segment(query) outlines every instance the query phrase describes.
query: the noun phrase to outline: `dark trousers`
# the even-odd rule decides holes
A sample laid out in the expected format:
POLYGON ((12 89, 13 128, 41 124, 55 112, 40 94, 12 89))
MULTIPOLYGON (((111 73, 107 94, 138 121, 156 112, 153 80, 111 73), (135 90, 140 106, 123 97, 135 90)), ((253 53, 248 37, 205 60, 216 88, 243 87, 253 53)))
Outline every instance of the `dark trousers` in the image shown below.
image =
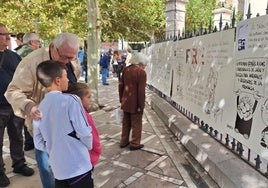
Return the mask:
POLYGON ((123 65, 118 65, 117 72, 118 79, 120 82, 121 76, 121 74, 124 67, 123 65))
POLYGON ((23 140, 22 131, 24 124, 24 119, 15 116, 11 106, 0 106, 0 156, 1 154, 0 163, 0 172, 5 171, 3 157, 2 158, 3 153, 2 150, 3 146, 3 142, 5 130, 5 126, 7 129, 7 133, 9 137, 10 145, 10 153, 12 161, 12 166, 14 169, 18 169, 24 165, 25 164, 25 160, 23 148, 23 140))
POLYGON ((116 74, 117 78, 118 76, 118 65, 113 65, 113 73, 116 74))
POLYGON ((33 138, 28 131, 28 129, 24 124, 24 136, 25 140, 24 141, 24 145, 27 146, 34 147, 33 138))
POLYGON ((143 113, 137 113, 133 114, 126 112, 124 112, 123 121, 121 138, 120 145, 126 145, 129 141, 130 132, 132 129, 132 138, 130 142, 131 146, 137 147, 140 145, 142 129, 142 117, 143 113))
POLYGON ((73 178, 68 179, 64 180, 59 180, 55 179, 55 188, 94 188, 94 185, 92 175, 92 170, 86 173, 73 178))

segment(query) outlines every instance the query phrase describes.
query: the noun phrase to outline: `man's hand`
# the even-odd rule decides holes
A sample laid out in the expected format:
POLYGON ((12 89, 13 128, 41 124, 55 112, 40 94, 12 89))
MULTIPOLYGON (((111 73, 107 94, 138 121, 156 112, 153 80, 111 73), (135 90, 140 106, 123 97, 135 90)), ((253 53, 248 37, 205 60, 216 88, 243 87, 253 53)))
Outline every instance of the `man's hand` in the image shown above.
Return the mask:
POLYGON ((38 111, 38 106, 36 105, 37 106, 33 106, 30 112, 30 115, 32 119, 37 120, 41 120, 41 115, 39 109, 38 111))

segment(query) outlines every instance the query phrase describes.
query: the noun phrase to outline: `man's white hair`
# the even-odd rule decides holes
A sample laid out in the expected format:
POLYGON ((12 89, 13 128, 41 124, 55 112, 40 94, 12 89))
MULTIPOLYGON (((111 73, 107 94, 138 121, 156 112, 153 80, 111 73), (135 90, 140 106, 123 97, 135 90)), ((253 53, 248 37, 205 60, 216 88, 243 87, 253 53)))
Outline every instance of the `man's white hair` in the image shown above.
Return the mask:
POLYGON ((28 43, 32 40, 40 40, 40 38, 38 34, 33 32, 29 32, 31 33, 26 33, 23 37, 23 43, 27 44, 28 43))
POLYGON ((141 53, 137 53, 135 54, 134 54, 130 60, 130 63, 133 64, 140 64, 147 65, 149 60, 149 59, 145 54, 141 53))
POLYGON ((66 45, 67 43, 68 47, 69 47, 73 49, 79 49, 79 46, 80 42, 78 36, 74 34, 70 33, 61 33, 59 34, 54 38, 53 43, 56 48, 58 48, 62 46, 62 45, 66 45))

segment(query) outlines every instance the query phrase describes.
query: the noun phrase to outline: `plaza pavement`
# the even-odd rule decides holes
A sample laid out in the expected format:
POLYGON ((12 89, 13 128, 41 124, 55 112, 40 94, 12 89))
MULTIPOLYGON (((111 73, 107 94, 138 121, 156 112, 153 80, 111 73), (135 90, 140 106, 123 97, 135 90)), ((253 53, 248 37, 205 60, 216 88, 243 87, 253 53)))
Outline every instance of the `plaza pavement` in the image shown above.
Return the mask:
MULTIPOLYGON (((121 149, 119 143, 121 132, 121 125, 116 123, 115 112, 120 105, 118 99, 117 78, 109 77, 108 81, 111 85, 105 86, 99 83, 99 103, 102 107, 101 109, 92 113, 100 136, 103 152, 99 162, 94 170, 94 183, 96 188, 122 188, 126 187, 133 188, 156 188, 160 187, 171 188, 206 188, 208 187, 217 188, 218 186, 204 171, 202 167, 198 164, 180 142, 174 136, 157 115, 150 107, 150 100, 153 95, 151 91, 147 90, 146 98, 147 102, 143 118, 142 142, 145 146, 142 150, 130 151, 128 147, 121 149)), ((41 188, 38 171, 33 151, 29 151, 25 152, 26 160, 29 165, 35 169, 35 174, 30 177, 25 177, 12 173, 11 163, 8 144, 9 144, 7 135, 6 133, 4 141, 4 158, 7 176, 10 178, 10 183, 9 188, 41 188)))

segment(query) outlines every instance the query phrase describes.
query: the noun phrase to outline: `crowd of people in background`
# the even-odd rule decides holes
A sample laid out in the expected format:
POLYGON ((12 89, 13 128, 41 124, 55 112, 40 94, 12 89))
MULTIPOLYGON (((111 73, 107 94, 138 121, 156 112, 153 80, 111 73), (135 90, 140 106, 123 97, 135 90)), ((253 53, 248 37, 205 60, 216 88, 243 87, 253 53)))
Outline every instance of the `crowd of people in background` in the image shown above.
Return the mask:
POLYGON ((131 50, 129 49, 124 52, 125 51, 114 50, 110 49, 106 52, 105 52, 102 54, 101 55, 99 63, 100 67, 100 72, 103 86, 104 85, 109 85, 109 83, 107 83, 107 77, 109 77, 109 72, 111 71, 113 75, 113 76, 118 78, 118 82, 121 78, 122 72, 124 68, 130 65, 130 60, 132 56, 131 50))

